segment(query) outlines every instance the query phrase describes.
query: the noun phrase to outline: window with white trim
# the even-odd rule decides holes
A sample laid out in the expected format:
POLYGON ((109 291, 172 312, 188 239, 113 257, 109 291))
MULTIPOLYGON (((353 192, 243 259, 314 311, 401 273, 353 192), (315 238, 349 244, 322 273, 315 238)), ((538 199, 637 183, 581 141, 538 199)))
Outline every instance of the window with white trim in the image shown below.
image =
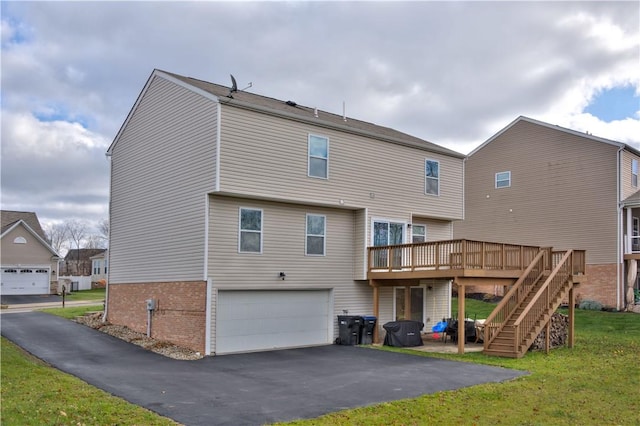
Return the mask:
POLYGON ((426 226, 424 225, 418 225, 414 224, 413 226, 412 224, 412 241, 413 243, 417 243, 426 242, 426 226))
POLYGON ((308 214, 306 216, 306 234, 305 251, 306 255, 313 255, 324 256, 326 247, 326 216, 322 215, 308 214))
POLYGON ((631 173, 632 181, 632 186, 637 187, 638 185, 638 160, 634 159, 632 161, 632 169, 631 173))
POLYGON ((26 244, 27 242, 27 241, 24 237, 20 236, 19 236, 15 238, 13 242, 15 244, 26 244))
POLYGON ((262 253, 262 217, 263 213, 261 209, 240 208, 239 215, 239 245, 238 250, 242 253, 262 253))
POLYGON ((495 174, 495 188, 500 189, 498 188, 503 188, 510 187, 511 177, 511 172, 509 171, 505 171, 503 172, 499 172, 495 174))
POLYGON ((329 147, 329 139, 326 137, 317 135, 309 134, 308 139, 308 176, 313 177, 327 179, 328 175, 329 147))
POLYGON ((96 275, 100 274, 100 260, 93 260, 93 274, 96 275))
POLYGON ((425 161, 425 194, 434 195, 439 195, 439 161, 427 159, 425 161))

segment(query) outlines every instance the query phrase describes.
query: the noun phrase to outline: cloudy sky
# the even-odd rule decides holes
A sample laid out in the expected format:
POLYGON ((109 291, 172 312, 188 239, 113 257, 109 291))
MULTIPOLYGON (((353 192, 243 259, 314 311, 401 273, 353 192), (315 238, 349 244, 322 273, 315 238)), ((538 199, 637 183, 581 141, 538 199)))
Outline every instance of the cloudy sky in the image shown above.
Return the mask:
POLYGON ((108 216, 109 163, 104 154, 154 68, 228 85, 233 73, 241 89, 253 83, 252 92, 340 114, 345 101, 347 116, 390 127, 466 154, 519 116, 523 115, 640 147, 640 2, 620 2, 288 2, 22 2, 2 1, 1 89, 2 93, 1 209, 35 211, 44 224, 74 218, 95 222, 108 216))

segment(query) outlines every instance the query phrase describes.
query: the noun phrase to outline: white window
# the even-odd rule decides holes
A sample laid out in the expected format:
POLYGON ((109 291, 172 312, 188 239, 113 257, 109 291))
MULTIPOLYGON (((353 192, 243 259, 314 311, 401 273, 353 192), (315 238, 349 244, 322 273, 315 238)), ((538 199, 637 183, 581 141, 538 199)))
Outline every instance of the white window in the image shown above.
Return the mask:
POLYGON ((635 251, 640 251, 640 220, 637 216, 632 218, 633 224, 633 228, 632 233, 633 231, 632 240, 632 250, 635 251))
POLYGON ((439 195, 439 162, 435 160, 431 160, 427 159, 425 162, 425 194, 435 195, 439 195))
POLYGON ((326 137, 310 134, 308 137, 308 176, 326 179, 328 178, 329 145, 329 139, 326 137))
POLYGON ((413 243, 417 243, 426 242, 426 226, 424 225, 415 225, 415 223, 412 227, 412 241, 413 243))
MULTIPOLYGON (((399 245, 404 243, 405 228, 406 224, 398 221, 396 222, 384 220, 374 219, 372 225, 372 238, 373 246, 399 245)), ((402 250, 394 250, 390 251, 384 250, 374 252, 372 263, 377 267, 389 267, 391 261, 391 266, 395 268, 400 268, 403 263, 402 250), (389 252, 392 252, 392 258, 389 257, 389 252)))
POLYGON ((260 209, 240 208, 239 219, 239 252, 246 253, 262 253, 262 210, 260 209))
POLYGON ((15 238, 13 242, 15 244, 26 244, 27 242, 25 238, 21 236, 19 236, 15 238))
POLYGON ((632 185, 635 187, 639 186, 638 185, 638 160, 634 159, 632 161, 632 185))
POLYGON ((495 174, 495 188, 503 188, 510 187, 511 176, 511 172, 510 171, 506 171, 504 172, 499 172, 495 174))
POLYGON ((325 255, 326 243, 326 217, 322 215, 307 214, 306 219, 306 236, 305 251, 306 255, 319 255, 321 256, 325 255))
POLYGON ((108 261, 106 258, 104 261, 104 274, 107 274, 108 265, 108 261))
POLYGON ((93 260, 93 274, 96 275, 100 274, 100 261, 98 260, 93 260))

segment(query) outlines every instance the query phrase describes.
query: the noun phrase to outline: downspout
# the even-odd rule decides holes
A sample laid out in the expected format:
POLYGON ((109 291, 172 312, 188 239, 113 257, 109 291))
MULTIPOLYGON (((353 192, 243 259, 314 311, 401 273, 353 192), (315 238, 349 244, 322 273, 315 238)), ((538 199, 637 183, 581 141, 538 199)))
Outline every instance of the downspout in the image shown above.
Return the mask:
POLYGON ((622 208, 621 204, 622 202, 621 191, 622 153, 625 147, 620 147, 617 152, 616 188, 617 206, 617 235, 616 239, 617 245, 616 281, 616 309, 620 311, 620 286, 624 284, 624 280, 621 280, 622 264, 624 258, 623 254, 622 223, 622 208))
POLYGON ((102 319, 103 323, 107 321, 108 313, 109 288, 111 268, 111 263, 110 258, 111 252, 110 248, 111 234, 111 194, 113 167, 112 161, 110 161, 112 157, 111 153, 108 152, 104 155, 110 164, 109 194, 109 228, 107 238, 108 236, 108 244, 106 260, 107 264, 107 278, 105 288, 105 295, 104 310, 102 319))

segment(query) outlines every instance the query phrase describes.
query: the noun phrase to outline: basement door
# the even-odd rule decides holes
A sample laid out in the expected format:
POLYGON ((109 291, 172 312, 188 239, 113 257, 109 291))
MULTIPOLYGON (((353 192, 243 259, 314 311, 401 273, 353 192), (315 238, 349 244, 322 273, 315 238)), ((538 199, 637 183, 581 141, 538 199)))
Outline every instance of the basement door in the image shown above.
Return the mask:
POLYGON ((328 344, 332 342, 332 318, 331 290, 219 290, 217 301, 215 336, 216 341, 215 350, 216 355, 232 353, 259 351, 328 344))

